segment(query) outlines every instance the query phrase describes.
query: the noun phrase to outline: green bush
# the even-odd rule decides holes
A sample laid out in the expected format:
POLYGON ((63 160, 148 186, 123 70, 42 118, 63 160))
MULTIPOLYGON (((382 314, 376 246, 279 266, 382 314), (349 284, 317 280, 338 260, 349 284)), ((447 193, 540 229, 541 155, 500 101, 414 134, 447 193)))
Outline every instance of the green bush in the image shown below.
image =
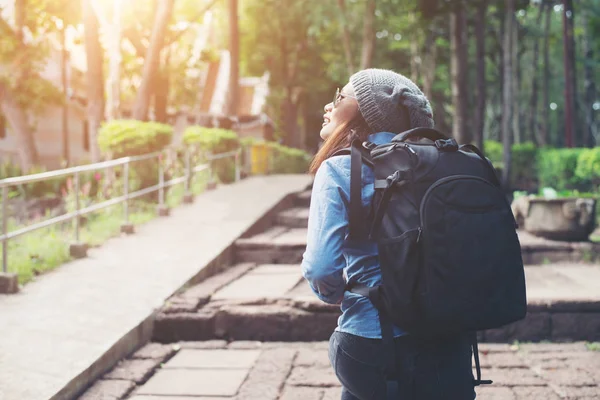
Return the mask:
MULTIPOLYGON (((65 184, 67 177, 61 177, 10 187, 10 197, 16 197, 21 196, 29 199, 46 197, 51 196, 59 196, 60 190, 65 184)), ((0 179, 18 177, 23 175, 22 171, 19 165, 6 161, 0 164, 0 179)), ((46 168, 39 166, 33 166, 27 175, 47 172, 46 168)))
MULTIPOLYGON (((146 122, 134 120, 115 120, 103 124, 99 132, 98 143, 101 150, 112 158, 141 155, 161 151, 171 143, 173 130, 171 126, 155 122, 146 122)), ((131 178, 138 183, 129 190, 133 191, 153 186, 158 183, 158 164, 156 159, 150 159, 131 163, 131 178)))
POLYGON ((561 149, 539 149, 537 159, 537 167, 540 187, 551 187, 559 191, 570 190, 589 191, 590 187, 590 183, 589 179, 583 179, 576 175, 579 156, 586 149, 574 148, 563 148, 561 149))
POLYGON ((281 145, 274 142, 267 142, 270 149, 271 165, 271 173, 278 174, 296 174, 307 173, 310 161, 310 156, 302 150, 281 145))
MULTIPOLYGON (((183 137, 183 141, 186 145, 194 147, 194 150, 203 153, 219 154, 237 150, 240 146, 240 141, 236 133, 230 130, 197 126, 193 126, 187 128, 184 132, 183 137)), ((228 183, 234 181, 235 177, 235 161, 233 157, 228 157, 221 159, 212 161, 211 166, 221 182, 228 183)))
MULTIPOLYGON (((537 185, 537 170, 535 161, 538 149, 531 141, 519 144, 513 144, 512 149, 511 176, 511 185, 513 189, 530 190, 534 189, 537 185)), ((485 155, 492 163, 501 176, 504 163, 503 165, 503 144, 497 141, 489 140, 484 142, 484 149, 485 155)))
POLYGON ((501 142, 490 140, 484 141, 484 152, 486 157, 492 162, 494 166, 501 166, 503 159, 503 146, 501 142))
POLYGON ((521 144, 516 144, 512 146, 511 184, 514 189, 528 190, 532 190, 537 186, 538 180, 537 167, 535 162, 538 150, 534 143, 530 142, 526 142, 521 144))
POLYGON ((597 191, 600 187, 600 147, 596 147, 591 149, 584 149, 579 155, 577 162, 577 166, 575 174, 578 179, 582 181, 590 181, 594 186, 597 191))
POLYGON ((168 146, 171 142, 174 127, 156 122, 146 122, 134 120, 115 120, 103 124, 99 132, 98 139, 98 143, 101 150, 115 158, 146 154, 159 151, 168 146))

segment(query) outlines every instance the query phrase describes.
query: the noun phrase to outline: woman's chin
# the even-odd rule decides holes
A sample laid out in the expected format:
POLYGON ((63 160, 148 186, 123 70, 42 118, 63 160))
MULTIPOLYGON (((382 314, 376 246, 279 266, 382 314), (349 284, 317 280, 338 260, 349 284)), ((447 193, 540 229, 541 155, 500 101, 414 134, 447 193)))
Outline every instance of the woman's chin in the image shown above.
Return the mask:
POLYGON ((331 134, 330 130, 328 125, 324 125, 326 126, 323 126, 320 132, 320 136, 323 140, 327 140, 327 139, 331 134))

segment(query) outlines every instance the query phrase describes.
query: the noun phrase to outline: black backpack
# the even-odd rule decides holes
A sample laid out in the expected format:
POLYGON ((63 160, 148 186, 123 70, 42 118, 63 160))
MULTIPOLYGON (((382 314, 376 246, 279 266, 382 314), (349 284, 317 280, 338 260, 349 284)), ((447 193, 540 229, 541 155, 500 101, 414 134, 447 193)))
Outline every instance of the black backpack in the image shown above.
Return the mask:
MULTIPOLYGON (((525 317, 527 305, 523 262, 513 214, 492 165, 474 145, 459 145, 434 129, 418 128, 396 135, 389 144, 378 145, 353 139, 351 147, 335 154, 351 154, 351 192, 349 210, 349 240, 373 240, 377 242, 382 273, 382 284, 371 289, 356 282, 348 282, 347 290, 368 297, 379 311, 384 345, 393 345, 392 323, 413 335, 432 336, 472 332, 477 378, 473 385, 493 383, 481 380, 477 346, 477 331, 500 327, 525 317), (375 179, 371 213, 372 226, 366 227, 361 200, 361 175, 363 162, 374 168, 375 179)), ((393 351, 389 349, 386 372, 390 377, 395 376, 393 351)), ((388 379, 388 397, 397 390, 397 383, 388 379)))

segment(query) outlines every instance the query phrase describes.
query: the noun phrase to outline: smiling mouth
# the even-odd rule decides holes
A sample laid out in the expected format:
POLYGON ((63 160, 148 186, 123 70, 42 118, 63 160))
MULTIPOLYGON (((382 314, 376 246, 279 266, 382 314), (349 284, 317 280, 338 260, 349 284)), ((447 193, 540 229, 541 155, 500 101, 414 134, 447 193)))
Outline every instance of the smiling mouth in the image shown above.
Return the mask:
POLYGON ((331 122, 329 118, 328 117, 324 117, 324 121, 322 125, 323 126, 324 126, 330 123, 331 122))

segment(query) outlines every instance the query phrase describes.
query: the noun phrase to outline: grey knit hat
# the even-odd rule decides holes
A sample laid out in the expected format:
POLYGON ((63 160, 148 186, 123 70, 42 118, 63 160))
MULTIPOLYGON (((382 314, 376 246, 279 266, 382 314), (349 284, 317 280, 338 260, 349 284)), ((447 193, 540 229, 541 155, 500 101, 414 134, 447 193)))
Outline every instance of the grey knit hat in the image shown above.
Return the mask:
POLYGON ((355 73, 350 79, 356 95, 360 112, 373 132, 385 132, 400 133, 406 130, 418 127, 434 127, 432 110, 429 101, 418 87, 409 79, 402 75, 390 70, 376 69, 367 69, 355 73))

